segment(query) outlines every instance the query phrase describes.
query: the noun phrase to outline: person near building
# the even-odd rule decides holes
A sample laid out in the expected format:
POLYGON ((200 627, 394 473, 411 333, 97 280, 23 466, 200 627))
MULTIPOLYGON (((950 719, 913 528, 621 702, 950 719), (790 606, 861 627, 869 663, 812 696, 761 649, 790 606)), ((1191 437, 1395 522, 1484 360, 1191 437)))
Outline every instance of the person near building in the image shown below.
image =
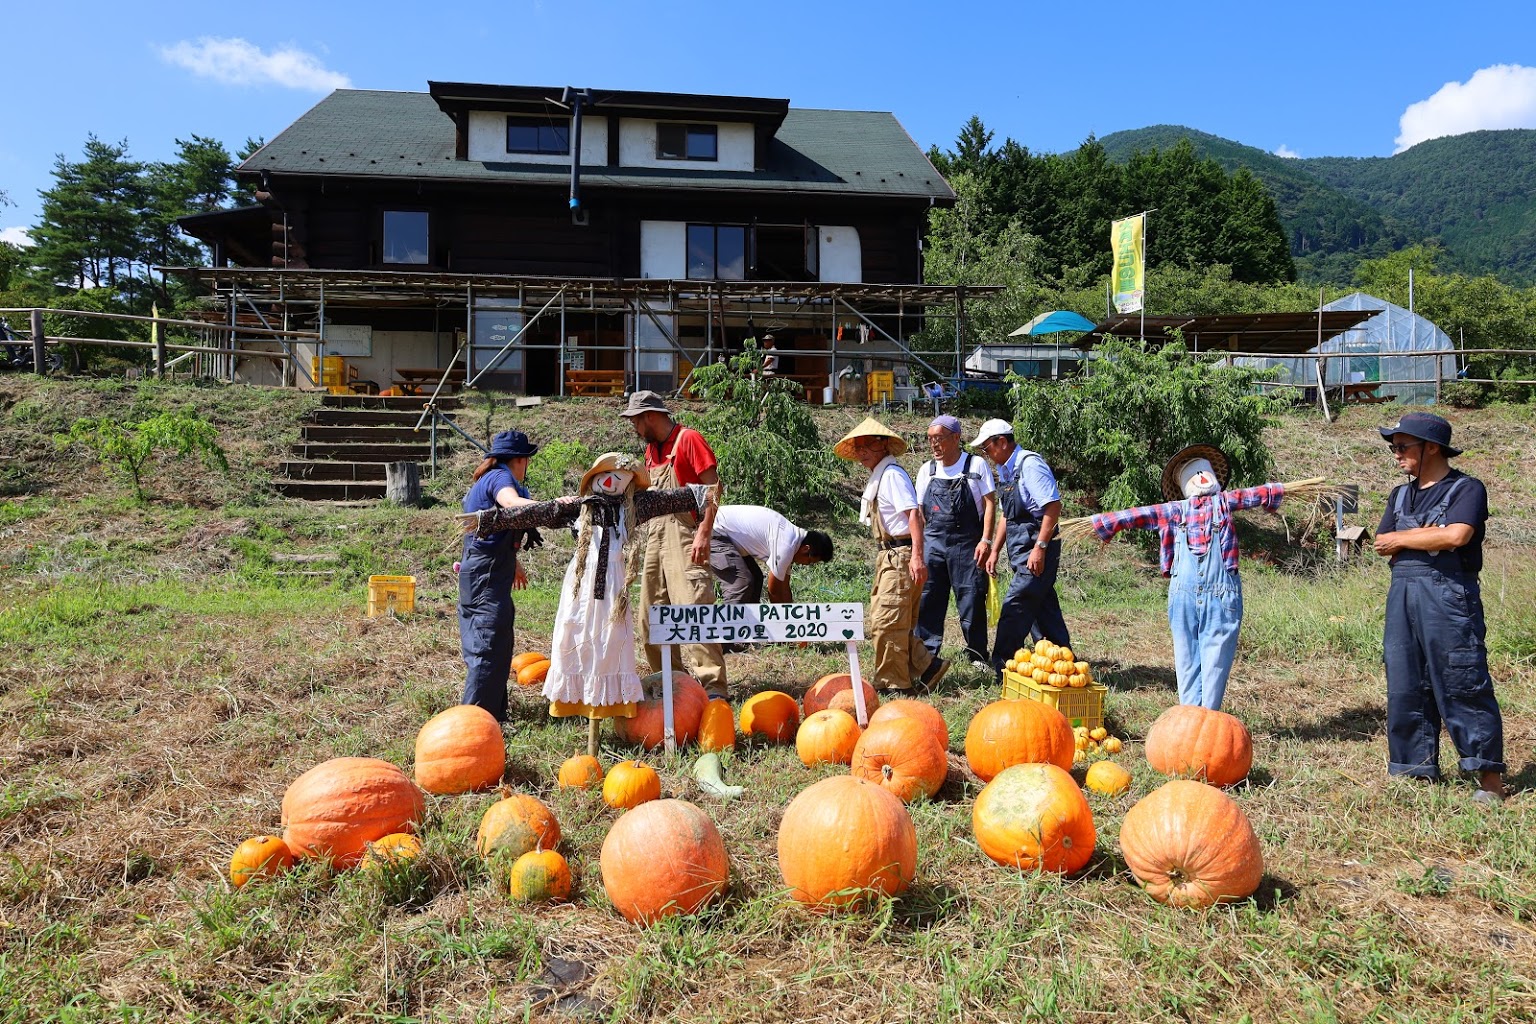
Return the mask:
POLYGON ((717 509, 712 536, 710 567, 721 588, 721 599, 727 603, 761 603, 766 583, 767 601, 775 603, 792 602, 790 579, 794 565, 806 565, 829 561, 833 555, 833 544, 827 533, 802 529, 773 509, 754 505, 726 505, 717 509))
MULTIPOLYGON (((480 706, 502 721, 506 719, 509 674, 513 655, 515 612, 512 590, 525 588, 528 582, 517 557, 527 534, 523 529, 504 529, 464 538, 458 576, 459 599, 458 610, 462 654, 467 669, 461 703, 480 706)), ((461 504, 465 514, 534 504, 524 481, 529 460, 538 450, 523 431, 508 430, 495 435, 483 461, 474 470, 471 484, 461 504)))
MULTIPOLYGON (((659 517, 649 524, 641 589, 641 608, 658 604, 689 605, 714 604, 715 592, 709 561, 716 506, 712 503, 699 514, 685 512, 659 517)), ((645 442, 645 466, 653 489, 668 490, 692 484, 718 485, 717 459, 708 443, 698 431, 675 422, 662 397, 650 390, 633 392, 620 414, 629 420, 638 437, 645 442)), ((727 679, 720 643, 683 645, 680 651, 690 671, 712 697, 727 697, 727 679)), ((661 650, 650 643, 648 616, 640 616, 640 630, 651 672, 661 670, 661 650)))
POLYGON ((832 449, 837 456, 861 464, 871 473, 861 496, 860 521, 868 525, 878 548, 867 624, 873 651, 872 685, 881 690, 932 690, 939 684, 949 665, 926 647, 915 632, 918 604, 927 572, 924 554, 922 512, 911 478, 896 459, 909 449, 905 440, 870 416, 842 438, 832 449))
POLYGON ((952 590, 967 654, 974 663, 989 664, 985 603, 989 582, 985 568, 994 544, 995 487, 987 461, 961 450, 961 427, 957 417, 941 414, 930 423, 927 434, 933 458, 924 463, 917 476, 916 492, 924 518, 924 545, 927 573, 918 613, 918 635, 935 655, 941 645, 952 590))
POLYGON ((1000 680, 1006 661, 1035 634, 1063 647, 1071 647, 1070 637, 1055 587, 1062 545, 1056 531, 1061 514, 1061 497, 1053 472, 1041 456, 1016 444, 1012 423, 996 418, 984 423, 970 446, 982 451, 994 466, 999 512, 992 544, 984 568, 989 576, 996 576, 997 563, 1004 559, 1012 568, 1013 576, 1002 602, 992 654, 992 664, 1000 680))
POLYGON ((768 379, 775 378, 779 374, 780 357, 775 345, 775 337, 770 333, 764 336, 762 342, 762 363, 761 374, 763 378, 768 379))
POLYGON ((1479 583, 1488 508, 1486 488, 1479 480, 1451 467, 1449 460, 1462 453, 1451 444, 1452 428, 1445 419, 1427 413, 1408 413, 1392 426, 1378 428, 1408 480, 1391 491, 1373 547, 1391 562, 1391 580, 1386 603, 1384 631, 1389 773, 1434 781, 1440 777, 1439 734, 1443 723, 1459 755, 1461 769, 1478 775, 1477 802, 1498 805, 1504 798, 1503 720, 1487 664, 1485 619, 1479 583))

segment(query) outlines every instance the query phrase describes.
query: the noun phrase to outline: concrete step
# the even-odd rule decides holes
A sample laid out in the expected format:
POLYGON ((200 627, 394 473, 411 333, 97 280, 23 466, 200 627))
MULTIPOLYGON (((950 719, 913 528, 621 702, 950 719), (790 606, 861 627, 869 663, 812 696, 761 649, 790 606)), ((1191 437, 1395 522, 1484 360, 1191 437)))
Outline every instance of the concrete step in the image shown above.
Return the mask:
MULTIPOLYGON (((421 417, 420 410, 380 410, 356 408, 322 408, 315 411, 304 421, 308 424, 334 426, 396 426, 413 428, 421 417)), ((430 428, 429 420, 422 424, 425 430, 430 428)))
MULTIPOLYGON (((356 441, 303 443, 293 446, 293 461, 335 461, 381 463, 403 461, 430 462, 431 452, 425 437, 413 443, 356 441)), ((445 444, 440 442, 439 449, 441 455, 444 450, 445 444)))
POLYGON ((430 443, 430 431, 425 425, 419 432, 410 426, 372 425, 367 424, 333 425, 306 423, 301 426, 303 442, 380 442, 415 443, 425 447, 430 443))
MULTIPOLYGON (((312 460, 281 461, 277 472, 290 479, 305 480, 360 481, 381 482, 386 480, 385 462, 312 460)), ((412 461, 408 460, 388 460, 393 461, 412 461)))
MULTIPOLYGON (((375 410, 414 410, 418 412, 423 408, 429 396, 380 396, 358 395, 327 395, 322 396, 322 406, 326 408, 370 409, 375 410)), ((439 395, 438 407, 446 412, 459 409, 459 398, 439 395)))
POLYGON ((343 501, 385 498, 386 484, 381 480, 377 482, 308 480, 283 479, 274 479, 274 486, 278 493, 298 499, 318 501, 322 500, 343 501))

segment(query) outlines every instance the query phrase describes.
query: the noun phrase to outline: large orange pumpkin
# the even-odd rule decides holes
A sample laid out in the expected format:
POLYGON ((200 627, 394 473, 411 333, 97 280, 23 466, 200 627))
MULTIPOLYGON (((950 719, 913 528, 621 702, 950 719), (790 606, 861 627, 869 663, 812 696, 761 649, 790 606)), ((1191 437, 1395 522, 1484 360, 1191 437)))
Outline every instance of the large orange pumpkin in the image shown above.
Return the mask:
POLYGON ((632 922, 646 923, 677 914, 690 914, 726 888, 729 868, 724 843, 714 823, 702 810, 683 800, 669 799, 649 802, 622 815, 608 832, 600 851, 600 868, 606 894, 617 910, 632 922))
POLYGON ((978 794, 973 809, 973 830, 982 851, 997 863, 1030 871, 1038 869, 1067 873, 1078 871, 1090 860, 1096 841, 1096 830, 1086 798, 1070 774, 1054 764, 1022 763, 1004 769, 978 794))
POLYGON ((294 856, 280 837, 264 835, 244 840, 236 849, 232 857, 229 872, 231 882, 237 889, 253 879, 273 877, 289 869, 294 862, 294 856))
MULTIPOLYGON (((639 704, 634 717, 614 719, 616 731, 621 740, 650 749, 663 747, 665 739, 661 673, 652 673, 642 680, 646 699, 639 704)), ((673 677, 674 734, 678 745, 686 744, 697 737, 702 716, 709 699, 705 690, 693 677, 676 671, 673 677)))
POLYGON ((601 764, 596 757, 585 754, 578 754, 566 759, 560 767, 557 780, 560 787, 569 788, 591 789, 600 786, 605 776, 601 764))
POLYGON ((740 731, 744 736, 761 738, 776 743, 788 742, 794 739, 800 720, 799 707, 793 697, 780 691, 765 691, 753 695, 744 702, 740 715, 740 731))
POLYGON ((802 762, 808 766, 824 763, 847 764, 851 762, 861 731, 852 715, 839 709, 828 708, 808 716, 796 732, 796 750, 802 762))
POLYGON ((884 703, 870 715, 869 726, 897 717, 912 718, 926 725, 933 734, 942 749, 947 751, 949 747, 949 733, 947 723, 941 713, 932 705, 916 699, 903 698, 884 703))
POLYGON ((530 665, 550 661, 549 655, 539 652, 526 652, 513 657, 511 664, 511 671, 518 672, 530 665))
POLYGON ((505 747, 501 727, 492 714, 479 706, 464 704, 449 708, 430 719, 421 729, 416 740, 414 761, 416 782, 425 791, 436 794, 455 794, 493 787, 500 780, 505 769, 505 747))
POLYGON ((1258 888, 1264 869, 1261 845, 1240 806, 1227 793, 1193 780, 1171 780, 1135 804, 1125 816, 1120 831, 1121 850, 1127 865, 1141 886, 1157 901, 1180 907, 1199 907, 1246 898, 1258 888))
POLYGON ((538 798, 525 794, 511 794, 491 805, 483 815, 477 835, 476 851, 484 858, 496 854, 517 857, 534 850, 554 849, 560 843, 561 831, 555 815, 538 798))
POLYGON ((911 718, 893 718, 870 726, 859 738, 851 759, 851 775, 883 786, 907 804, 919 796, 931 797, 943 786, 947 773, 947 756, 926 724, 911 718))
POLYGON ((392 833, 409 831, 424 813, 424 798, 420 789, 396 766, 375 758, 346 757, 332 759, 310 769, 290 784, 283 798, 281 819, 284 826, 284 840, 295 857, 331 858, 338 867, 351 867, 361 859, 368 843, 392 833))
POLYGON ((1192 777, 1216 786, 1228 786, 1246 778, 1252 766, 1252 741, 1249 731, 1240 720, 1230 714, 1193 705, 1176 705, 1167 709, 1156 721, 1147 734, 1144 746, 1146 758, 1154 769, 1166 775, 1192 777))
POLYGON ((903 803, 883 787, 845 774, 815 782, 795 797, 782 816, 778 837, 778 858, 781 874, 793 899, 821 911, 853 904, 874 893, 894 895, 906 890, 916 872, 917 848, 915 827, 903 803))
POLYGON ((984 781, 989 781, 1007 767, 1027 763, 1050 763, 1066 771, 1072 767, 1075 750, 1074 734, 1066 718, 1056 709, 1032 700, 998 700, 983 707, 973 718, 966 735, 965 752, 970 769, 984 781))
POLYGON ((734 749, 736 735, 734 711, 728 701, 716 698, 709 700, 701 717, 698 741, 701 749, 706 752, 719 752, 734 749))
POLYGON ((647 802, 659 799, 662 790, 659 775, 654 768, 636 761, 624 761, 614 766, 605 777, 602 791, 604 801, 614 808, 628 810, 647 802))
MULTIPOLYGON (((806 693, 803 699, 804 716, 808 717, 818 711, 834 706, 856 716, 850 673, 834 673, 822 677, 816 681, 806 693)), ((866 711, 871 713, 880 706, 878 694, 868 682, 860 679, 866 705, 866 711)))

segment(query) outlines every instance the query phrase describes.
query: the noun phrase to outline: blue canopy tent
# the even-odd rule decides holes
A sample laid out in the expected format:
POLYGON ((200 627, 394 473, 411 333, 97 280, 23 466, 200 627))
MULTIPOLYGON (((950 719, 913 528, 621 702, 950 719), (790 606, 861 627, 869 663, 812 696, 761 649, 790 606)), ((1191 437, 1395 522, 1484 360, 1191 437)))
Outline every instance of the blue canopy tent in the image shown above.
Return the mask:
POLYGON ((1033 336, 1066 332, 1092 332, 1095 328, 1095 323, 1072 311, 1056 310, 1039 314, 1022 326, 1010 333, 1008 337, 1033 336))

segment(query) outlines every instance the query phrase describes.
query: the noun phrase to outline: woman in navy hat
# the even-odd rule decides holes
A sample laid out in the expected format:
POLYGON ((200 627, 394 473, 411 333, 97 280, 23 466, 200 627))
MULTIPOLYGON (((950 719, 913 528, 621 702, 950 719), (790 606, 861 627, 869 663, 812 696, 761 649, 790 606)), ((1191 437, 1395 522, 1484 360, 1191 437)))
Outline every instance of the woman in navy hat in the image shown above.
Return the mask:
MULTIPOLYGON (((467 670, 462 703, 480 706, 505 722, 515 616, 511 590, 526 588, 527 580, 516 558, 527 531, 502 530, 483 537, 465 536, 459 574, 459 618, 462 652, 467 670)), ((508 430, 495 435, 485 458, 473 472, 472 483, 461 505, 466 514, 533 503, 524 481, 530 457, 538 450, 520 430, 508 430)))

